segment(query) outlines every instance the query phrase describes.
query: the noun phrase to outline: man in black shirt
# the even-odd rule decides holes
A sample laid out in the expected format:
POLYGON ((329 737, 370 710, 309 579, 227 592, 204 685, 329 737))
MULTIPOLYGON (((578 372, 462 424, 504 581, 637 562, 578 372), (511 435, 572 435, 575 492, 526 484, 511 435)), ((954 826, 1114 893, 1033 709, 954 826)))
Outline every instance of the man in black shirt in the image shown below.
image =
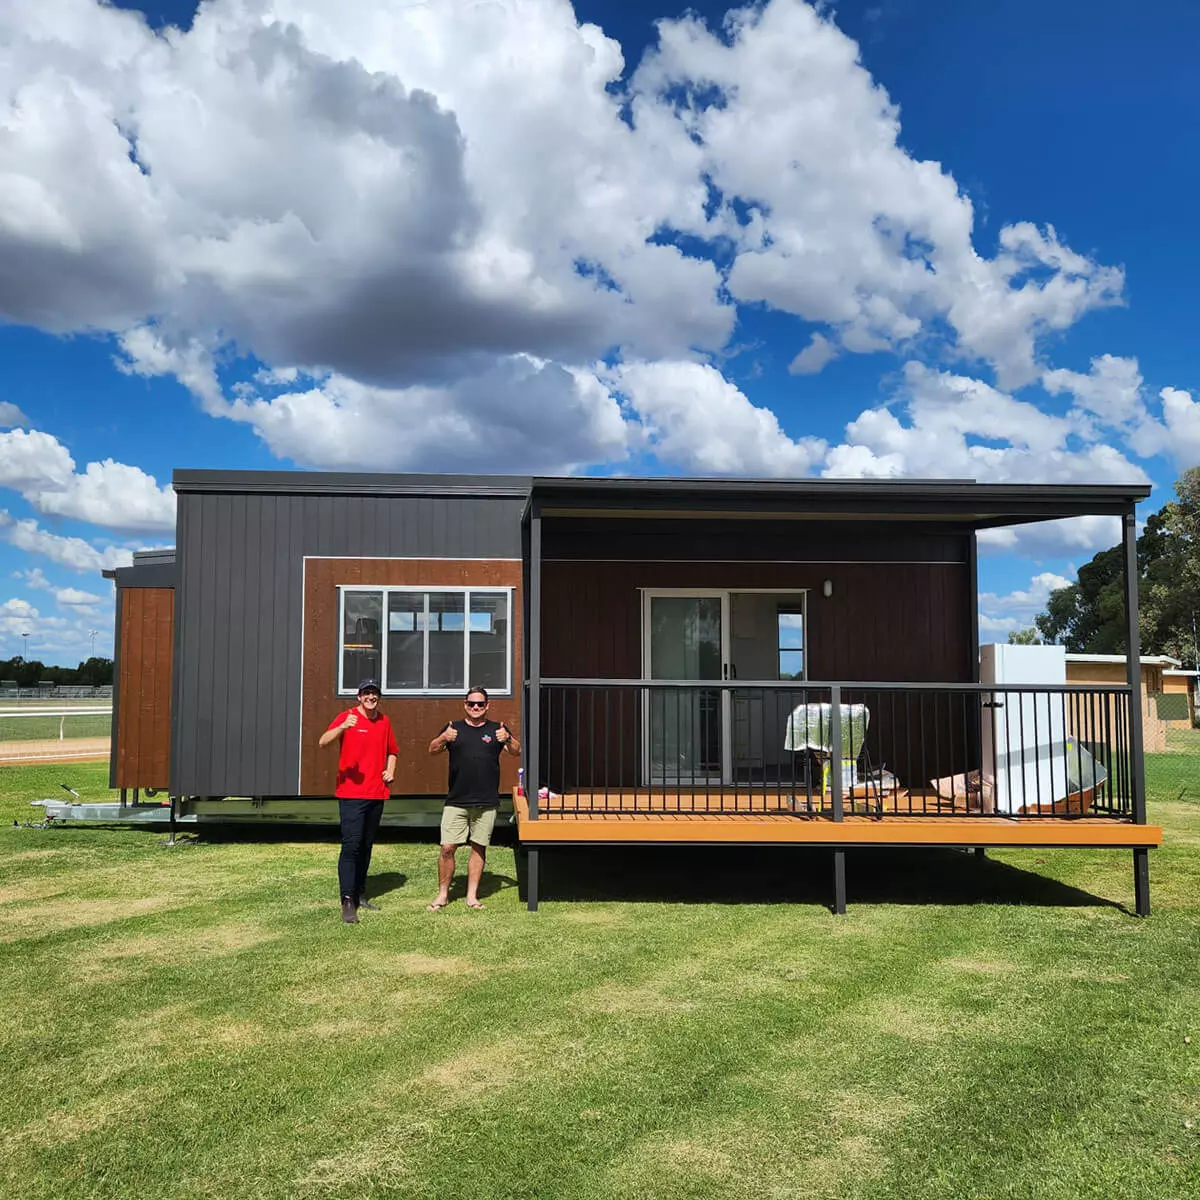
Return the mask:
POLYGON ((449 752, 449 787, 441 824, 441 848, 438 865, 439 889, 436 899, 427 906, 430 912, 446 907, 455 866, 457 848, 465 842, 470 842, 466 899, 468 909, 483 909, 477 893, 497 813, 499 797, 499 757, 502 752, 519 755, 521 746, 505 725, 487 719, 489 701, 486 689, 475 687, 468 692, 465 701, 466 719, 450 722, 429 744, 429 754, 449 752))

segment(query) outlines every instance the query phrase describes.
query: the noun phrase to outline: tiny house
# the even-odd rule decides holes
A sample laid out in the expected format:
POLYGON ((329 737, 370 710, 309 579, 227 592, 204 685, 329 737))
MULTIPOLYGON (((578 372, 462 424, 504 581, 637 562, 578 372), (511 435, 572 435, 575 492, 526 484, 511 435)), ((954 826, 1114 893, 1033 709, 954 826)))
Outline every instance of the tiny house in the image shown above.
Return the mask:
MULTIPOLYGON (((465 688, 482 683, 493 697, 492 714, 522 732, 526 789, 506 761, 503 788, 527 862, 530 905, 536 906, 538 854, 556 845, 676 842, 829 845, 836 909, 844 906, 844 847, 858 845, 1112 845, 1134 850, 1139 910, 1147 907, 1146 851, 1161 835, 1145 823, 1140 692, 1128 679, 1101 685, 980 681, 976 554, 980 529, 1093 514, 1120 516, 1129 540, 1142 485, 990 485, 956 481, 795 481, 431 476, 178 470, 178 523, 174 555, 142 556, 117 573, 117 695, 114 722, 114 786, 168 790, 172 812, 189 819, 333 819, 334 755, 317 749, 318 736, 366 677, 378 678, 402 753, 386 823, 434 822, 445 790, 445 762, 425 754, 430 737, 460 710, 465 688), (1075 758, 1007 812, 994 799, 999 748, 985 736, 997 706, 1025 704, 1033 714, 1056 707, 1072 731, 1075 758), (1105 782, 1083 789, 1078 771, 1085 753, 1105 782)), ((1136 644, 1136 586, 1126 603, 1136 644)))

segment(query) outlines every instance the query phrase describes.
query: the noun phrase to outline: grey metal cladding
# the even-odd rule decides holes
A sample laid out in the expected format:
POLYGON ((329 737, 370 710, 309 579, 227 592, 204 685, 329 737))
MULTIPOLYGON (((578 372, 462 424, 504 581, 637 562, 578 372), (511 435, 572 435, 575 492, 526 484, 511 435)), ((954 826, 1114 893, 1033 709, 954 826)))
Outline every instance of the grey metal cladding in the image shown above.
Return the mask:
POLYGON ((111 573, 117 589, 133 587, 159 587, 170 588, 175 586, 177 575, 177 565, 174 561, 150 562, 140 562, 136 559, 131 567, 118 568, 111 573))
POLYGON ((176 622, 171 791, 179 795, 292 795, 298 790, 303 560, 311 556, 405 558, 520 558, 520 517, 527 495, 520 489, 485 495, 351 494, 314 490, 295 492, 189 490, 185 483, 178 496, 176 622))

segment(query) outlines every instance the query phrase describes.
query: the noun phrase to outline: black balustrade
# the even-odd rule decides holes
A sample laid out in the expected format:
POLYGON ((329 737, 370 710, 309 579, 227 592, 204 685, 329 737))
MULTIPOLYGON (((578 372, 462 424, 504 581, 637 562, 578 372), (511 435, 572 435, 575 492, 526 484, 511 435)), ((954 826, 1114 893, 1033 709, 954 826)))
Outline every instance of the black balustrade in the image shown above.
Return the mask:
POLYGON ((1135 816, 1128 686, 858 683, 854 682, 543 679, 527 691, 530 718, 537 713, 537 760, 528 774, 541 791, 530 803, 531 816, 634 813, 679 814, 769 814, 843 819, 853 817, 1108 817, 1131 822, 1135 816))

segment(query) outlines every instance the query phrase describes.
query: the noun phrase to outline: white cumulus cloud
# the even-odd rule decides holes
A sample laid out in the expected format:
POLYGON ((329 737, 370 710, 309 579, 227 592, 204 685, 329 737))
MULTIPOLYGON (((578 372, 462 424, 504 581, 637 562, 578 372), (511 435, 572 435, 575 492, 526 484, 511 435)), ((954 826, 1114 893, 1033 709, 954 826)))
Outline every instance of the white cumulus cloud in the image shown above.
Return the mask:
POLYGON ((139 468, 107 460, 89 463, 82 474, 76 473, 74 457, 54 436, 40 431, 16 429, 0 434, 0 486, 18 490, 39 513, 71 518, 120 530, 166 530, 174 528, 175 496, 169 488, 158 486, 154 479, 139 468))
POLYGON ((935 370, 914 361, 905 364, 901 414, 887 406, 865 411, 846 427, 846 441, 830 450, 823 473, 839 477, 955 477, 987 482, 1145 482, 1146 472, 1108 444, 1075 444, 1076 422, 1043 412, 1034 404, 1017 398, 975 378, 935 370))
POLYGON ((616 367, 604 375, 633 409, 647 445, 659 459, 688 466, 699 474, 789 476, 807 475, 823 456, 827 445, 819 439, 788 437, 772 410, 755 405, 713 366, 692 362, 637 362, 616 367))
POLYGON ((0 538, 21 550, 41 555, 60 565, 79 571, 98 574, 103 570, 132 565, 132 551, 111 545, 99 549, 81 538, 58 535, 41 528, 35 520, 14 518, 7 510, 0 509, 0 538))
MULTIPOLYGON (((808 470, 816 461, 812 444, 791 437, 769 449, 770 413, 738 417, 735 445, 724 452, 665 413, 683 363, 703 368, 727 347, 742 307, 761 304, 819 327, 791 369, 814 373, 835 354, 941 346, 952 355, 992 365, 1003 388, 1040 376, 1040 339, 1121 298, 1122 273, 1071 250, 1053 229, 1025 221, 1002 228, 994 248, 976 244, 973 206, 942 164, 916 158, 901 145, 899 111, 829 15, 801 0, 775 0, 733 11, 719 33, 690 16, 658 22, 659 42, 639 64, 625 64, 619 45, 561 0, 453 0, 399 6, 376 0, 208 0, 187 31, 153 32, 139 15, 92 0, 12 0, 0 9, 0 187, 0 316, 53 331, 105 330, 120 338, 123 370, 178 376, 212 414, 249 423, 275 452, 299 462, 335 465, 330 426, 368 407, 439 467, 476 463, 491 433, 504 460, 514 433, 495 429, 489 387, 512 430, 539 428, 536 464, 623 464, 631 447, 652 442, 688 470, 808 470), (604 395, 595 362, 606 362, 637 393, 658 369, 652 429, 604 395), (225 393, 218 368, 234 354, 256 358, 274 382, 247 396, 225 393)), ((111 505, 117 464, 100 464, 95 478, 39 500, 48 514, 111 505)), ((160 521, 166 506, 145 481, 123 480, 124 520, 160 521)), ((837 467, 891 473, 868 440, 848 444, 837 467)), ((694 373, 722 420, 737 388, 694 373)), ((400 466, 419 457, 404 447, 370 448, 378 465, 400 466)))
POLYGON ((1028 588, 1014 590, 1006 595, 982 591, 979 596, 979 617, 981 633, 1006 638, 1008 633, 1032 627, 1035 616, 1044 611, 1052 591, 1071 585, 1072 580, 1059 574, 1046 571, 1034 575, 1028 588))

